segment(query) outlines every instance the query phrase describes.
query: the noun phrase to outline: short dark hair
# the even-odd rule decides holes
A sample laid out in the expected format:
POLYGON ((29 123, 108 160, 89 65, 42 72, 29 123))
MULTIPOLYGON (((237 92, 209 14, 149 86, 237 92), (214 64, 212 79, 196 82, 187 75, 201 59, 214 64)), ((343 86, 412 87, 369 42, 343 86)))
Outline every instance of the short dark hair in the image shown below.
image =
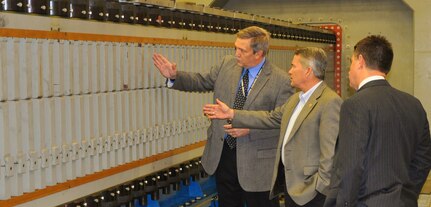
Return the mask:
POLYGON ((242 39, 251 39, 250 47, 252 48, 254 53, 259 52, 257 51, 262 50, 264 56, 268 54, 269 50, 269 45, 270 35, 268 31, 262 28, 255 26, 250 26, 239 31, 236 35, 237 38, 242 39))
POLYGON ((371 35, 361 40, 355 45, 354 49, 354 53, 355 57, 362 55, 368 68, 378 70, 386 74, 390 71, 393 59, 393 52, 391 44, 384 36, 376 35, 371 35))
POLYGON ((315 76, 321 80, 324 80, 326 67, 327 65, 327 56, 324 50, 320 48, 314 47, 304 47, 306 48, 301 48, 296 50, 294 54, 299 56, 301 57, 300 61, 303 67, 311 67, 315 76))

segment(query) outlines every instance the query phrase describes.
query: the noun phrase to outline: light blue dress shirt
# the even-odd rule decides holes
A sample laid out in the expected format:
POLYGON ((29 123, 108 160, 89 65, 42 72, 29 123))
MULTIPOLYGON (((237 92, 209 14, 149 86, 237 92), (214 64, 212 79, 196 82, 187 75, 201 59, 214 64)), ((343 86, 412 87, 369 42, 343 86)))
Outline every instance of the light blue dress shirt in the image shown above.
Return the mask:
MULTIPOLYGON (((265 64, 266 58, 265 58, 257 65, 253 67, 249 68, 248 67, 249 73, 249 80, 248 87, 247 89, 249 95, 250 91, 250 90, 254 83, 264 64, 265 64)), ((241 84, 242 78, 245 72, 245 70, 242 71, 241 77, 239 81, 238 85, 240 88, 241 84)))

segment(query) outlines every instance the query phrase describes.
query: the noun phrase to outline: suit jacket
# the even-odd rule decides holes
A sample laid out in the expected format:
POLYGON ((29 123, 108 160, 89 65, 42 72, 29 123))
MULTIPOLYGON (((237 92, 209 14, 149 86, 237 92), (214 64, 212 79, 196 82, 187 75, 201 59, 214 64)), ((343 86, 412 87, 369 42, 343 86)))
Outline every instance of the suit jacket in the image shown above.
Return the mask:
MULTIPOLYGON (((279 129, 267 130, 259 130, 251 129, 249 135, 237 138, 237 167, 239 183, 244 190, 251 192, 269 191, 272 172, 279 129)), ((231 106, 233 106, 242 70, 233 56, 226 56, 219 65, 212 67, 209 73, 198 73, 178 72, 174 84, 172 88, 185 91, 214 91, 214 101, 217 98, 231 106)), ((271 110, 278 106, 282 105, 293 93, 288 73, 271 64, 267 58, 261 72, 249 94, 243 108, 249 110, 271 110)), ((212 174, 216 171, 222 152, 225 134, 223 126, 227 122, 224 120, 213 120, 207 131, 208 138, 202 158, 202 165, 208 174, 212 174)))
POLYGON ((426 114, 419 100, 408 94, 392 88, 386 80, 375 80, 366 84, 342 105, 340 119, 340 129, 335 166, 335 173, 331 182, 331 193, 326 202, 325 206, 359 206, 382 207, 410 207, 417 206, 418 196, 431 167, 431 152, 430 133, 426 114))
POLYGON ((242 111, 236 110, 232 123, 234 127, 245 127, 266 129, 281 128, 279 136, 277 151, 274 167, 274 173, 272 177, 271 191, 270 196, 272 198, 284 192, 287 185, 287 190, 292 199, 299 205, 303 205, 309 202, 317 195, 317 191, 324 194, 329 186, 330 176, 329 172, 332 168, 333 158, 338 131, 339 117, 339 112, 342 100, 339 96, 324 83, 318 86, 309 99, 300 113, 294 124, 289 138, 285 148, 285 165, 280 161, 283 141, 290 118, 299 101, 299 93, 294 94, 285 104, 270 112, 260 111, 242 111))

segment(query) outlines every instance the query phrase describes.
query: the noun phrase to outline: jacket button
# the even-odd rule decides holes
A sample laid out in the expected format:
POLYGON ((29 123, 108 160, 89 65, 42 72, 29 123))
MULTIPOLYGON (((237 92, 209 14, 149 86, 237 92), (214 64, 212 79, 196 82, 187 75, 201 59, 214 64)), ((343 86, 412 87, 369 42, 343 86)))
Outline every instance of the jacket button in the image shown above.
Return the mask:
POLYGON ((346 202, 345 201, 344 206, 348 206, 348 202, 346 202))
POLYGON ((223 137, 219 139, 221 140, 219 141, 222 141, 223 143, 224 139, 223 137))

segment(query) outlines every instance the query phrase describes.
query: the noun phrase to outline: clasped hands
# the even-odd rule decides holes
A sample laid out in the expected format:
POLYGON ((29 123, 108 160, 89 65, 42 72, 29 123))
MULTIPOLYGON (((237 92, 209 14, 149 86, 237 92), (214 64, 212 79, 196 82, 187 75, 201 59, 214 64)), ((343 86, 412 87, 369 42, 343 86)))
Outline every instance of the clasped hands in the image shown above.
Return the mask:
POLYGON ((248 135, 250 130, 249 129, 241 128, 233 128, 231 123, 230 120, 232 120, 234 116, 234 110, 218 99, 216 99, 216 104, 208 104, 204 105, 203 109, 204 115, 208 117, 210 119, 226 119, 228 120, 228 124, 224 125, 225 132, 233 137, 240 137, 248 135))

